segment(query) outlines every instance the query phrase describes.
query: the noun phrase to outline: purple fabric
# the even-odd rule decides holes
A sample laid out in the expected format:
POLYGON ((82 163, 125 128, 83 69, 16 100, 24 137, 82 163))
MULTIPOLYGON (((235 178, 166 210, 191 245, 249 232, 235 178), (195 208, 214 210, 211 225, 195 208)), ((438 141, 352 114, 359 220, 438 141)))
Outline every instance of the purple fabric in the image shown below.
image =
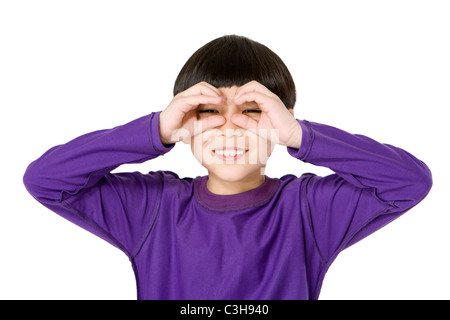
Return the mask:
POLYGON ((29 165, 24 176, 24 183, 29 192, 46 207, 107 241, 121 250, 130 258, 136 277, 138 299, 317 299, 326 272, 338 253, 396 218, 420 202, 428 193, 432 185, 431 173, 425 164, 401 149, 377 142, 364 136, 351 134, 327 125, 298 120, 303 130, 301 149, 287 148, 289 155, 303 161, 332 169, 336 173, 322 178, 313 174, 287 175, 280 178, 265 177, 265 182, 257 188, 237 195, 219 195, 211 193, 206 187, 208 177, 182 178, 170 171, 152 171, 148 173, 109 173, 124 163, 140 163, 163 155, 174 147, 161 144, 158 131, 159 111, 114 128, 93 132, 51 149, 29 165))

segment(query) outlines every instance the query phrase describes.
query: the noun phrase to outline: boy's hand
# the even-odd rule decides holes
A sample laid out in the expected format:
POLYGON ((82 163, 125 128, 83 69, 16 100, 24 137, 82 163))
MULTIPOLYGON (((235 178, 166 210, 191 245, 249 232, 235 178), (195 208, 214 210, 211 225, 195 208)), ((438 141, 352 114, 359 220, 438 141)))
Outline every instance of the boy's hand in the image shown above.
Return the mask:
POLYGON ((160 139, 163 144, 171 144, 180 141, 189 143, 191 137, 209 129, 219 126, 226 122, 222 116, 211 116, 201 120, 197 120, 196 109, 200 104, 218 105, 223 103, 224 98, 221 92, 213 86, 205 82, 200 82, 175 96, 169 105, 160 113, 159 126, 160 139))
POLYGON ((237 106, 247 102, 256 102, 261 110, 261 114, 258 121, 243 114, 235 114, 231 117, 231 121, 242 128, 253 131, 258 135, 262 132, 269 135, 261 137, 266 139, 271 137, 271 130, 278 130, 278 144, 298 149, 300 148, 302 136, 302 129, 292 113, 288 110, 278 96, 273 93, 263 85, 256 81, 252 81, 238 88, 235 95, 234 101, 237 106))

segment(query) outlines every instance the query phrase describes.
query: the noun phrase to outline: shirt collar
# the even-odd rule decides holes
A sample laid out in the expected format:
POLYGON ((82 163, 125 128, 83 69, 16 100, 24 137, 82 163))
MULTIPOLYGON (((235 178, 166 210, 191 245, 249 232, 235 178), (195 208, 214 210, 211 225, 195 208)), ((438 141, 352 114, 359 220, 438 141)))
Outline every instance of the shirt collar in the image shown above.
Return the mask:
POLYGON ((256 188, 238 194, 228 195, 223 195, 215 194, 208 190, 207 186, 208 176, 203 176, 201 177, 197 177, 194 182, 194 191, 196 199, 201 205, 209 209, 217 211, 231 211, 242 210, 262 205, 270 200, 279 186, 279 180, 265 176, 265 182, 256 188))

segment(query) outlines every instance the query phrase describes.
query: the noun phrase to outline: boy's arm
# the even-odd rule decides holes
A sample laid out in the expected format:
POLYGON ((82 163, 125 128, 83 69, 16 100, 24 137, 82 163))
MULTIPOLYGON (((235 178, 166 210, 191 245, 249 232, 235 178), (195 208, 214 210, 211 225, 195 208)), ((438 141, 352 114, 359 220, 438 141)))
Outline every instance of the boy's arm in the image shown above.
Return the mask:
POLYGON ((163 145, 160 140, 158 128, 159 111, 111 129, 97 131, 83 135, 65 144, 53 147, 28 166, 23 179, 26 187, 36 200, 58 214, 106 240, 131 256, 139 244, 152 217, 153 209, 158 199, 158 192, 161 182, 158 174, 146 175, 135 173, 111 174, 110 172, 119 166, 128 163, 140 163, 157 157, 171 150, 174 145, 163 145))
POLYGON ((289 154, 298 159, 316 165, 331 168, 336 174, 323 178, 312 175, 303 181, 301 196, 303 205, 302 212, 308 216, 317 246, 325 262, 329 262, 341 251, 390 222, 420 202, 428 193, 432 185, 431 172, 424 163, 402 149, 389 145, 379 143, 365 136, 352 134, 330 126, 311 122, 298 120, 302 130, 302 141, 299 149, 287 148, 289 154))

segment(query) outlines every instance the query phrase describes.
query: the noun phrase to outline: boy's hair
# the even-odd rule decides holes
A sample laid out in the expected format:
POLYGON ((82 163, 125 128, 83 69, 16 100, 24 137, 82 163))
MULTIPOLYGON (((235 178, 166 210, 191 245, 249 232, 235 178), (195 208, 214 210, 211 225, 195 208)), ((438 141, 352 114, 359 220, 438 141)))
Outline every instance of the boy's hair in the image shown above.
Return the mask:
POLYGON ((174 95, 179 93, 202 81, 205 81, 218 88, 222 87, 241 86, 248 82, 255 80, 262 84, 279 97, 288 109, 293 108, 296 101, 296 91, 293 79, 288 69, 280 57, 267 47, 257 42, 245 37, 234 35, 227 35, 216 39, 208 43, 196 51, 189 59, 183 67, 178 76, 175 82, 174 89, 174 95))

